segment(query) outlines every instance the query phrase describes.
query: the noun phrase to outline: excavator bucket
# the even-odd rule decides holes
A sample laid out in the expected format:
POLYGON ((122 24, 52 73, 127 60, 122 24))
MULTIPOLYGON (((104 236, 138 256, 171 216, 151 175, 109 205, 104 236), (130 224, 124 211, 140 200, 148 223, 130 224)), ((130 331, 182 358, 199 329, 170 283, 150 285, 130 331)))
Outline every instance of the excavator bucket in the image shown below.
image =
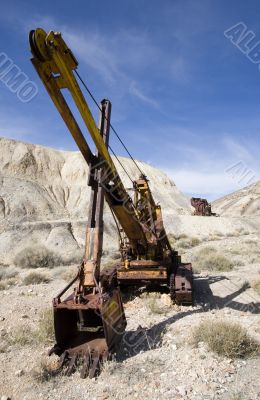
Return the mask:
POLYGON ((120 341, 126 326, 126 321, 119 288, 111 284, 102 290, 99 287, 91 293, 77 297, 77 288, 73 293, 63 300, 61 298, 71 287, 77 279, 76 277, 53 301, 54 317, 54 324, 56 343, 49 353, 50 355, 54 353, 60 356, 59 368, 65 368, 65 374, 68 375, 72 374, 78 366, 82 366, 81 373, 81 377, 84 378, 88 376, 92 378, 97 375, 101 365, 104 361, 108 359, 115 350, 120 341))

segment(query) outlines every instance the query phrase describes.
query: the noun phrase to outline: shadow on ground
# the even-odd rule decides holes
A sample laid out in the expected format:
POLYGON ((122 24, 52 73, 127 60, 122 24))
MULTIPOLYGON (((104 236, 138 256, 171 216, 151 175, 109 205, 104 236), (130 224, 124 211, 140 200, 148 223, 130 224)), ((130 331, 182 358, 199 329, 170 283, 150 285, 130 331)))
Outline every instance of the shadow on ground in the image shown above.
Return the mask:
MULTIPOLYGON (((224 276, 219 276, 201 277, 199 276, 194 278, 194 308, 189 308, 185 311, 181 311, 148 329, 140 325, 135 331, 126 331, 123 338, 121 347, 117 357, 120 362, 141 352, 143 352, 160 347, 162 342, 163 336, 168 326, 185 317, 195 314, 215 309, 229 308, 245 312, 249 312, 253 314, 258 314, 259 312, 260 303, 249 297, 251 301, 248 303, 242 303, 234 299, 249 288, 248 284, 244 284, 240 287, 234 286, 234 291, 230 294, 224 297, 214 295, 210 286, 211 285, 217 282, 227 283, 230 280, 224 276)), ((123 292, 123 296, 124 302, 142 294, 145 290, 145 288, 132 289, 134 290, 129 289, 123 292)), ((149 288, 150 291, 161 291, 158 287, 156 288, 149 288)), ((165 292, 167 289, 163 287, 162 292, 165 292)))

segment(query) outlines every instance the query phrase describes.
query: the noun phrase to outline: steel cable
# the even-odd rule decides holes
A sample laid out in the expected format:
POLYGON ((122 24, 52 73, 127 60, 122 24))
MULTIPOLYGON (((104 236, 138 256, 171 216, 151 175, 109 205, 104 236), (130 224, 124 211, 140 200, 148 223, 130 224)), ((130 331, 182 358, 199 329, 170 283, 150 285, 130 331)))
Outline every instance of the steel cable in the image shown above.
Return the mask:
MULTIPOLYGON (((142 175, 144 175, 143 171, 140 168, 134 159, 122 140, 117 132, 110 122, 111 121, 108 121, 106 115, 105 118, 109 123, 109 125, 111 129, 114 133, 125 150, 134 164, 142 175)), ((77 71, 75 69, 75 72, 77 76, 81 82, 84 87, 85 88, 95 104, 102 113, 102 110, 99 105, 94 96, 77 71)), ((118 159, 111 147, 109 145, 109 149, 113 152, 113 154, 117 159, 120 164, 126 173, 129 178, 129 175, 125 169, 122 164, 118 159)), ((131 178, 129 179, 133 182, 131 178)))

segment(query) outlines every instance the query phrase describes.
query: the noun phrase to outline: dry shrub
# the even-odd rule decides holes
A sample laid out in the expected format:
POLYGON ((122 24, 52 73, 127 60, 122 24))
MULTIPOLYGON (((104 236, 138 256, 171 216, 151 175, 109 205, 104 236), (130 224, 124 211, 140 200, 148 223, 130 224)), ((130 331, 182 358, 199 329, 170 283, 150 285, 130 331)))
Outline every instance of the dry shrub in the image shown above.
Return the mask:
POLYGON ((37 338, 42 342, 49 342, 53 340, 54 340, 54 329, 53 310, 50 308, 46 308, 48 309, 43 310, 40 315, 40 319, 38 324, 38 328, 36 334, 37 338))
POLYGON ((13 278, 17 276, 19 272, 15 269, 11 267, 3 269, 1 269, 0 274, 0 280, 4 280, 13 278))
POLYGON ((200 250, 197 254, 195 259, 194 266, 195 271, 199 272, 203 270, 214 271, 229 271, 233 269, 234 267, 234 263, 225 256, 219 253, 218 253, 216 249, 212 247, 205 247, 204 249, 200 250))
POLYGON ((213 271, 229 271, 233 269, 234 265, 234 263, 226 257, 220 254, 216 254, 215 256, 211 256, 208 260, 205 260, 204 265, 204 270, 207 265, 208 265, 209 269, 213 271))
POLYGON ((72 267, 68 268, 64 271, 62 272, 60 277, 66 281, 66 282, 70 282, 73 278, 75 278, 78 273, 78 267, 74 268, 76 267, 72 267))
POLYGON ((188 235, 186 234, 178 234, 180 235, 175 235, 175 239, 177 240, 184 239, 188 238, 188 235))
POLYGON ((172 246, 176 241, 176 238, 175 237, 172 233, 168 233, 167 236, 168 239, 172 246))
POLYGON ((55 266, 60 264, 60 258, 55 255, 52 251, 48 250, 45 246, 39 245, 29 247, 25 248, 15 255, 14 263, 17 267, 26 268, 51 268, 55 266))
POLYGON ((168 239, 172 245, 178 241, 183 239, 187 239, 189 237, 185 234, 176 234, 168 233, 167 236, 168 239))
POLYGON ((212 232, 214 233, 209 234, 208 239, 210 241, 215 241, 223 239, 223 235, 224 236, 222 232, 216 231, 212 232))
POLYGON ((12 345, 16 345, 20 347, 37 344, 40 342, 42 343, 46 343, 54 340, 54 332, 53 313, 53 309, 46 309, 41 312, 39 321, 37 329, 31 329, 31 327, 27 325, 19 325, 13 330, 5 337, 7 344, 12 345))
POLYGON ((9 289, 10 287, 15 285, 17 283, 16 280, 17 279, 11 278, 9 279, 5 279, 7 280, 0 281, 0 291, 3 290, 9 289))
POLYGON ((197 254, 197 256, 203 256, 203 257, 211 255, 217 252, 217 249, 211 246, 209 246, 202 248, 197 254))
POLYGON ((7 288, 7 283, 3 281, 1 281, 0 284, 0 291, 8 289, 7 288))
POLYGON ((256 264, 260 263, 260 256, 256 254, 257 255, 253 255, 248 258, 248 262, 252 264, 256 264))
POLYGON ((210 350, 220 355, 230 358, 241 358, 256 354, 259 350, 259 346, 247 333, 245 329, 236 323, 224 321, 218 321, 208 320, 200 323, 193 331, 193 342, 196 346, 200 342, 205 342, 210 350))
POLYGON ((245 395, 243 393, 239 392, 234 392, 234 394, 233 392, 229 398, 229 400, 243 400, 245 399, 245 395))
POLYGON ((258 243, 258 241, 253 239, 249 239, 245 240, 245 242, 246 244, 256 246, 258 243))
POLYGON ((160 293, 152 292, 151 293, 147 292, 148 293, 144 293, 140 296, 143 300, 144 298, 145 303, 151 314, 165 314, 169 311, 169 307, 166 306, 161 300, 161 295, 160 293))
POLYGON ((39 366, 38 366, 31 371, 32 375, 35 380, 40 383, 48 382, 50 380, 60 374, 60 370, 58 368, 58 360, 56 359, 46 358, 42 358, 40 361, 39 366))
POLYGON ((251 287, 255 290, 258 295, 260 295, 260 277, 256 279, 252 282, 251 287))
POLYGON ((77 264, 77 265, 81 264, 84 257, 84 248, 82 247, 80 247, 67 254, 64 254, 63 258, 61 259, 60 260, 60 264, 58 265, 70 265, 77 264))
POLYGON ((20 347, 33 344, 35 341, 35 337, 34 333, 30 327, 31 326, 25 325, 18 325, 18 326, 9 333, 11 334, 6 335, 5 339, 9 345, 17 345, 20 347))
POLYGON ((41 273, 34 272, 30 272, 23 280, 23 284, 25 285, 38 284, 44 283, 48 283, 50 282, 50 278, 47 276, 41 273))
POLYGON ((201 242, 198 238, 192 237, 187 237, 185 238, 177 241, 176 245, 178 248, 187 249, 193 247, 194 247, 200 244, 201 242))

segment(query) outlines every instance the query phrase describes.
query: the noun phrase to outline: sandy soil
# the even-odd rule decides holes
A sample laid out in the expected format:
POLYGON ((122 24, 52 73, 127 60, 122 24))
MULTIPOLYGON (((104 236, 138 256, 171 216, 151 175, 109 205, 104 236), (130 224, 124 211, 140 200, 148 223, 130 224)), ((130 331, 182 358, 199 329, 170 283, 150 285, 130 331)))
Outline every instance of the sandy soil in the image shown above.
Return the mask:
MULTIPOLYGON (((143 290, 123 293, 125 310, 128 323, 126 332, 116 359, 106 364, 98 379, 81 380, 78 371, 70 377, 60 376, 41 383, 35 377, 35 373, 46 356, 47 351, 51 344, 36 343, 32 345, 6 345, 6 338, 13 330, 18 331, 25 325, 30 326, 33 330, 37 328, 41 310, 50 307, 52 297, 66 284, 57 276, 64 268, 55 268, 50 271, 41 270, 54 276, 52 282, 45 284, 24 286, 19 284, 1 292, 0 317, 1 347, 0 392, 1 396, 9 396, 12 400, 61 399, 91 398, 96 399, 165 399, 248 399, 257 400, 260 393, 258 374, 259 366, 259 359, 255 357, 245 360, 237 359, 233 360, 218 356, 208 350, 203 342, 197 349, 190 344, 192 328, 205 319, 236 321, 246 328, 249 334, 260 341, 259 309, 259 295, 251 288, 247 288, 243 285, 246 279, 252 281, 259 275, 260 261, 248 264, 248 255, 258 257, 257 247, 252 242, 258 243, 256 234, 234 237, 228 237, 201 243, 191 249, 186 249, 183 256, 195 260, 198 252, 203 248, 209 246, 214 247, 238 264, 245 264, 237 266, 230 272, 203 271, 195 276, 195 302, 193 307, 180 307, 169 304, 169 296, 164 293, 157 293, 155 301, 152 293, 147 296, 142 294, 143 290)), ((22 270, 18 280, 29 272, 22 270)))

